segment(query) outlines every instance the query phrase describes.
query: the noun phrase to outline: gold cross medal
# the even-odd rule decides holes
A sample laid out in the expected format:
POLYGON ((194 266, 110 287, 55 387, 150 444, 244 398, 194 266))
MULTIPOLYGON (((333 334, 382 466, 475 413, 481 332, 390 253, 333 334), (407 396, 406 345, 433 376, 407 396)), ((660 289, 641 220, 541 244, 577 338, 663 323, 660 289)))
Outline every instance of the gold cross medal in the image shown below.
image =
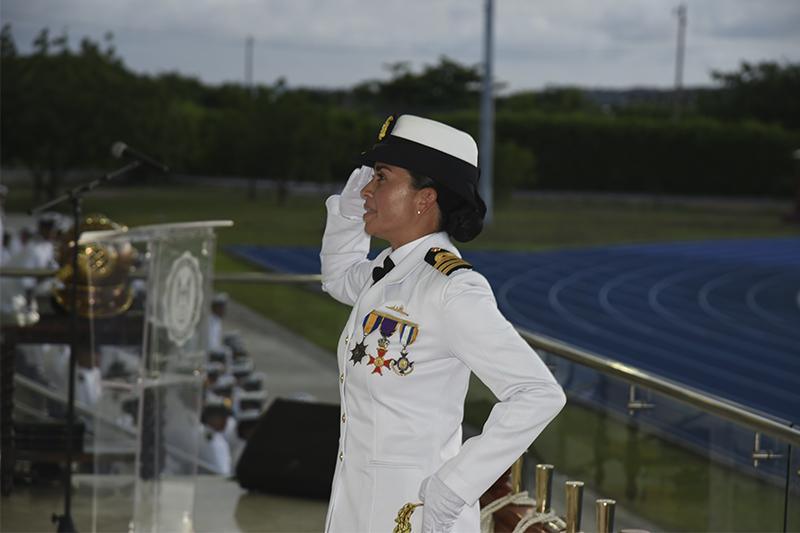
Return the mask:
POLYGON ((382 375, 383 368, 390 368, 395 360, 384 357, 388 351, 389 341, 389 337, 395 333, 398 324, 398 320, 383 315, 380 324, 380 331, 381 337, 377 342, 378 346, 377 350, 378 356, 374 357, 370 355, 369 364, 374 366, 372 373, 382 375))
POLYGON ((391 368, 394 373, 400 376, 406 376, 413 372, 414 366, 414 362, 409 360, 407 347, 415 341, 418 333, 418 325, 404 321, 400 331, 399 339, 403 347, 400 353, 402 357, 392 362, 391 368))

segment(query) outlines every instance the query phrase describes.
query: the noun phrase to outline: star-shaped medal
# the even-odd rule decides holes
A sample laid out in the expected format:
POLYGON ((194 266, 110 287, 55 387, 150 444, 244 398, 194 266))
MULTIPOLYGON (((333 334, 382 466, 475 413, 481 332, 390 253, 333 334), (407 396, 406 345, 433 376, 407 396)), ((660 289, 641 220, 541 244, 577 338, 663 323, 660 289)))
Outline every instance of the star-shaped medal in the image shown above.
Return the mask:
POLYGON ((356 363, 361 363, 362 359, 368 355, 366 351, 367 346, 365 344, 363 338, 362 341, 358 342, 351 351, 351 360, 355 366, 356 363))

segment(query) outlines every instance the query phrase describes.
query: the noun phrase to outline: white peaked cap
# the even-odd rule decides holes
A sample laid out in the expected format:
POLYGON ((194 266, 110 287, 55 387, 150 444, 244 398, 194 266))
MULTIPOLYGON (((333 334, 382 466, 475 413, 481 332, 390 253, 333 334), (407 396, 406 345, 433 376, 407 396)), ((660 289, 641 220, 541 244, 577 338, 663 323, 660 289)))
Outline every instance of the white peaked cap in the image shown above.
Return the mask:
POLYGON ((478 167, 478 148, 474 139, 467 133, 440 122, 412 115, 401 115, 397 120, 392 130, 391 135, 409 140, 435 149, 464 161, 473 166, 478 167))

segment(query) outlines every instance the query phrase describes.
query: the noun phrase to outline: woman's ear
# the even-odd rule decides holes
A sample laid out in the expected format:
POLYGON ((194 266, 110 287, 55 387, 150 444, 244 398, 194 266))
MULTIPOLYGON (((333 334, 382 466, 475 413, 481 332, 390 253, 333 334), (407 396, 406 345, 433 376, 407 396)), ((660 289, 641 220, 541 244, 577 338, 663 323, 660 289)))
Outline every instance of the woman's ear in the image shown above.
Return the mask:
POLYGON ((436 205, 438 196, 437 191, 431 187, 426 187, 417 191, 416 206, 418 214, 424 214, 436 205))

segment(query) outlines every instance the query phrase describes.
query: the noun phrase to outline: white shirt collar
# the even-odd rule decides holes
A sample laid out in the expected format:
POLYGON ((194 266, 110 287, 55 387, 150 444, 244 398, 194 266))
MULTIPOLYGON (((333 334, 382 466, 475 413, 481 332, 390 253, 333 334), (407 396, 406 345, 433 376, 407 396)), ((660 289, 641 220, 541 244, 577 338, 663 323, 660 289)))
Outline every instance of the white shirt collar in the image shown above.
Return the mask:
POLYGON ((446 232, 439 232, 425 235, 415 240, 405 244, 390 253, 389 256, 394 264, 397 265, 404 259, 419 245, 425 240, 435 235, 446 235, 446 232))

